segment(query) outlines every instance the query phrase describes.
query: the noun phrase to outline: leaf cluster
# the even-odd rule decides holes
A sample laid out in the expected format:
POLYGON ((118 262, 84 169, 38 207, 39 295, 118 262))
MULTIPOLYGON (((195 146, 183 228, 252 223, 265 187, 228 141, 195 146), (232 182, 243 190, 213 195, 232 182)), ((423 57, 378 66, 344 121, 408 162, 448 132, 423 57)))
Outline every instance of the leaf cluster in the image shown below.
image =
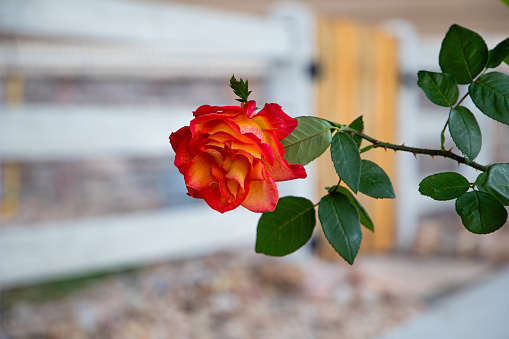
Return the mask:
MULTIPOLYGON (((297 118, 299 124, 292 134, 282 141, 285 148, 284 158, 290 163, 306 165, 330 149, 330 157, 336 171, 338 184, 327 188, 327 192, 316 205, 304 197, 282 197, 273 212, 263 214, 258 224, 256 251, 268 255, 281 256, 294 252, 309 241, 316 225, 316 207, 318 207, 318 217, 326 238, 339 255, 352 265, 357 255, 362 241, 362 225, 373 232, 374 225, 367 212, 356 197, 359 192, 374 199, 395 198, 395 193, 391 182, 384 170, 375 163, 361 157, 362 153, 377 147, 389 148, 394 150, 447 157, 483 171, 472 184, 461 174, 453 172, 438 173, 425 178, 419 185, 419 193, 439 201, 456 200, 456 211, 465 227, 473 233, 484 234, 496 231, 505 224, 508 214, 505 206, 509 206, 509 163, 497 163, 486 167, 474 162, 482 147, 482 136, 480 127, 474 114, 462 104, 469 97, 483 115, 509 126, 509 75, 489 70, 497 67, 503 62, 509 63, 509 37, 490 50, 480 35, 459 25, 453 25, 444 37, 439 56, 439 64, 442 72, 418 71, 418 85, 433 104, 448 108, 447 119, 441 134, 441 150, 431 150, 381 142, 363 133, 364 125, 362 115, 348 126, 315 117, 306 116, 297 118), (458 155, 444 149, 445 135, 447 128, 453 141, 464 157, 458 155), (460 86, 467 86, 466 93, 460 99, 460 86), (364 139, 370 142, 368 146, 360 148, 364 139)), ((238 82, 232 77, 231 86, 243 102, 248 99, 247 80, 238 82)))
POLYGON ((359 192, 374 198, 394 198, 395 194, 391 181, 383 169, 373 162, 361 158, 360 148, 362 140, 354 131, 361 132, 364 128, 362 116, 358 118, 348 126, 343 126, 321 118, 305 116, 297 118, 298 126, 292 134, 282 141, 285 148, 284 158, 290 163, 306 165, 321 155, 330 147, 330 156, 337 174, 339 183, 332 187, 327 187, 327 192, 316 206, 308 199, 297 197, 287 197, 280 199, 275 211, 263 214, 258 225, 256 251, 265 254, 277 256, 289 254, 301 247, 311 238, 316 223, 315 208, 318 205, 318 216, 325 236, 331 245, 348 263, 352 264, 358 253, 362 239, 361 225, 374 232, 374 225, 368 213, 355 196, 359 192))
MULTIPOLYGON (((443 40, 439 56, 439 63, 442 73, 418 71, 418 85, 424 92, 430 101, 437 105, 450 108, 444 131, 448 125, 450 134, 456 146, 470 163, 481 152, 482 142, 481 130, 473 113, 461 104, 469 96, 477 108, 486 116, 509 126, 509 75, 489 70, 498 67, 504 60, 509 63, 509 38, 501 42, 494 48, 489 50, 483 38, 477 33, 458 25, 452 25, 443 40), (468 86, 467 92, 463 98, 458 101, 460 84, 468 86)), ((435 174, 427 177, 420 183, 419 192, 436 200, 449 200, 456 199, 456 210, 466 228, 473 233, 484 234, 495 231, 504 225, 507 219, 507 210, 503 207, 509 203, 509 164, 492 164, 486 172, 479 175, 475 183, 471 183, 460 174, 451 172, 435 174)), ((441 144, 443 150, 445 137, 442 132, 441 144)))

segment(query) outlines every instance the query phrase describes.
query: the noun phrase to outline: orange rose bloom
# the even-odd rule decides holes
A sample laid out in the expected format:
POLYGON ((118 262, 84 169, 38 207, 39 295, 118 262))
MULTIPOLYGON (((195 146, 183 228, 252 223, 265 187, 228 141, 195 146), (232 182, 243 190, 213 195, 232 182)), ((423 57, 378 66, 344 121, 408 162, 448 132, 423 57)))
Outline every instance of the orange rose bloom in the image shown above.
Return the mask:
POLYGON ((275 210, 279 197, 275 182, 307 177, 304 167, 298 164, 290 165, 283 157, 285 150, 280 140, 288 136, 296 127, 298 122, 284 113, 279 104, 266 104, 262 110, 256 113, 254 100, 238 106, 201 106, 193 113, 195 118, 190 122, 190 126, 183 127, 170 135, 170 141, 175 153, 175 164, 184 177, 188 193, 191 197, 204 199, 210 207, 222 213, 236 208, 240 205, 254 212, 267 212, 275 210))

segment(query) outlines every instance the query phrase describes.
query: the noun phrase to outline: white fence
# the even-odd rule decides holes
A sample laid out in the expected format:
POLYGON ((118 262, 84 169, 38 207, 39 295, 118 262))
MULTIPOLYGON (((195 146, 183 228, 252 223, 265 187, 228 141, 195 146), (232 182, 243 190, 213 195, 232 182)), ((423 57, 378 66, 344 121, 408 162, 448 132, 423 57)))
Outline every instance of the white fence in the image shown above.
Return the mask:
MULTIPOLYGON (((424 39, 418 36, 411 26, 403 22, 396 21, 388 23, 388 28, 399 38, 400 46, 400 70, 403 78, 400 87, 399 110, 399 142, 410 146, 440 149, 440 133, 448 117, 448 108, 439 107, 432 104, 426 105, 427 100, 422 92, 417 86, 417 71, 422 70, 440 72, 438 57, 443 36, 424 39)), ((421 196, 418 191, 419 182, 426 176, 436 172, 428 173, 420 169, 418 161, 411 153, 398 152, 397 177, 397 218, 398 222, 397 245, 399 249, 408 250, 413 244, 418 231, 419 221, 422 217, 439 212, 449 211, 454 214, 454 201, 435 201, 427 197, 421 196)), ((476 161, 483 164, 490 164, 494 158, 494 142, 492 133, 495 122, 480 113, 470 100, 466 100, 463 105, 469 108, 475 115, 483 133, 482 139, 483 143, 482 150, 476 161)), ((462 165, 456 167, 454 163, 452 170, 456 170, 473 182, 479 172, 469 167, 462 165)), ((486 38, 488 46, 492 48, 506 37, 500 36, 490 36, 486 38)), ((446 135, 446 146, 450 148, 454 147, 447 130, 446 135)), ((437 172, 447 170, 442 170, 437 166, 437 172)))
MULTIPOLYGON (((278 4, 266 18, 177 5, 129 1, 99 0, 0 0, 0 34, 57 40, 51 43, 23 41, 0 46, 0 72, 82 74, 155 74, 162 77, 220 77, 226 80, 239 69, 246 70, 244 76, 264 74, 268 76, 266 102, 278 102, 293 116, 313 114, 311 79, 308 72, 313 56, 313 19, 308 10, 292 4, 278 4)), ((16 286, 103 269, 150 262, 176 256, 205 253, 212 250, 244 244, 254 244, 258 215, 240 210, 221 215, 213 210, 195 208, 191 210, 172 210, 42 224, 0 228, 0 286, 16 286)), ((172 154, 168 141, 168 134, 187 124, 195 107, 168 107, 138 114, 129 108, 115 110, 103 107, 66 107, 25 105, 0 114, 0 161, 36 161, 42 159, 64 159, 85 157, 93 155, 108 156, 167 155, 170 162, 172 154)), ((312 195, 311 179, 280 186, 283 194, 312 195)))

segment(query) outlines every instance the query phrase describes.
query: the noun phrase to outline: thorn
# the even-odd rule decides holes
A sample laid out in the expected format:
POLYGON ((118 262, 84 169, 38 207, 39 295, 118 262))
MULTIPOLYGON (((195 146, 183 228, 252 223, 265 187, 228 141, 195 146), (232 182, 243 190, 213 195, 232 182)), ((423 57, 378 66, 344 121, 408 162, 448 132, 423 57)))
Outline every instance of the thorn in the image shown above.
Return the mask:
POLYGON ((416 152, 412 152, 415 158, 417 158, 417 153, 416 152))
POLYGON ((382 146, 385 151, 387 151, 387 146, 382 146))
POLYGON ((446 152, 451 153, 452 153, 452 149, 454 148, 451 148, 446 152))
POLYGON ((435 155, 429 155, 433 158, 431 159, 435 159, 435 155))
POLYGON ((401 146, 404 147, 405 147, 405 143, 402 143, 401 146))

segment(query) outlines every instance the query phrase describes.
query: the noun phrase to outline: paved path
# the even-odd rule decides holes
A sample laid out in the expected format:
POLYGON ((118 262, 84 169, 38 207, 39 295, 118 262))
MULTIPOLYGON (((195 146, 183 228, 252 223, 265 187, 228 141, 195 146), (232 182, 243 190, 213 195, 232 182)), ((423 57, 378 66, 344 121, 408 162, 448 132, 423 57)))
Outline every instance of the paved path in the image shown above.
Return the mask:
POLYGON ((457 339, 509 339, 509 267, 475 286, 446 298, 434 305, 424 313, 417 316, 401 326, 377 339, 457 339))

